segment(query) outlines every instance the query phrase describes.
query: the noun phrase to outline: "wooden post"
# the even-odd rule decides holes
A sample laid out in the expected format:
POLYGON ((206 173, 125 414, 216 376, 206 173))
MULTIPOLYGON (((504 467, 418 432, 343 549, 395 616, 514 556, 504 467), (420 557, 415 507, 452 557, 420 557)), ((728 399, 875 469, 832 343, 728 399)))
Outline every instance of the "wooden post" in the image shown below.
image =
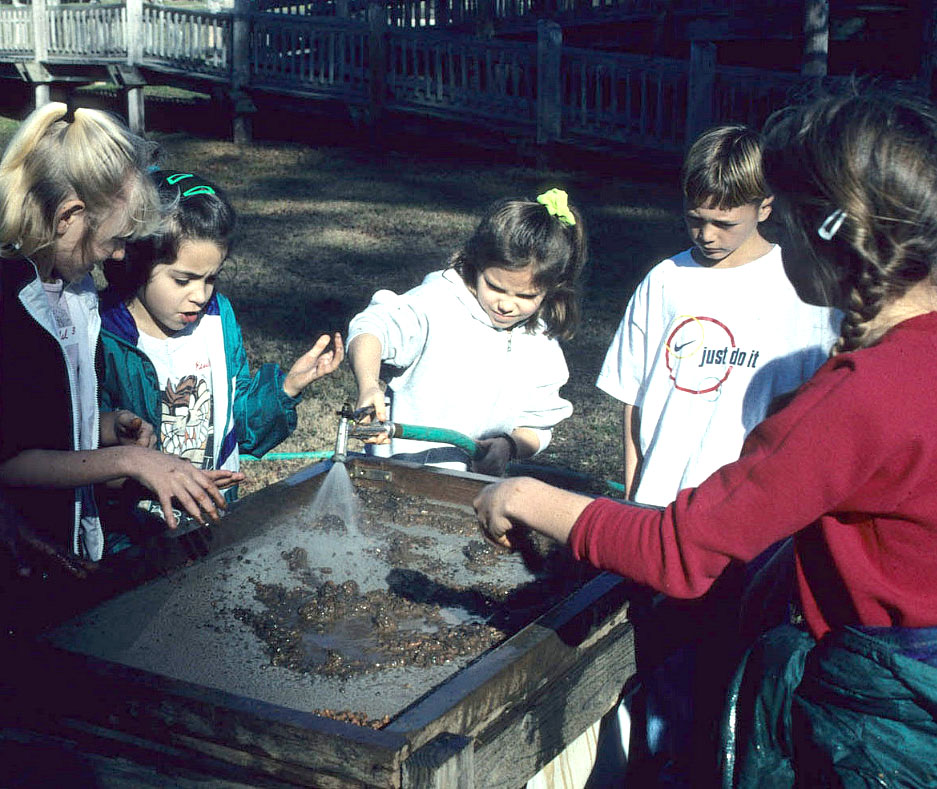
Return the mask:
MULTIPOLYGON (((142 64, 144 48, 143 31, 143 0, 125 0, 126 16, 126 32, 127 64, 130 70, 134 70, 138 66, 142 64)), ((143 85, 130 85, 125 88, 127 105, 128 123, 131 130, 138 134, 143 134, 145 130, 145 110, 144 89, 143 85)))
POLYGON ((436 0, 432 3, 433 13, 433 25, 439 29, 450 22, 448 8, 446 0, 436 0))
POLYGON ((249 143, 252 138, 252 116, 256 109, 247 91, 250 82, 251 60, 250 23, 250 0, 235 0, 232 30, 232 53, 231 98, 234 113, 232 134, 234 142, 241 144, 249 143))
POLYGON ((921 0, 922 28, 921 55, 919 78, 924 95, 930 99, 933 90, 933 81, 935 61, 937 54, 937 0, 921 0))
MULTIPOLYGON (((43 64, 48 58, 49 24, 45 0, 32 0, 32 14, 34 38, 33 42, 35 73, 40 73, 45 71, 43 64)), ((34 82, 35 107, 43 106, 51 100, 50 82, 34 82)))
POLYGON ((712 124, 713 115, 716 49, 715 43, 707 41, 691 41, 687 94, 687 108, 685 138, 685 147, 689 147, 702 132, 712 124))
POLYGON ((537 23, 537 145, 544 145, 559 139, 561 133, 562 113, 561 82, 560 78, 562 43, 562 31, 559 25, 554 22, 541 19, 537 23))
POLYGON ((382 5, 373 2, 369 4, 367 13, 369 29, 368 47, 369 69, 369 121, 373 135, 383 115, 385 100, 387 69, 386 56, 386 11, 382 5))
POLYGON ((804 30, 804 49, 801 73, 808 76, 823 77, 828 74, 829 24, 829 0, 806 0, 805 5, 804 30))
POLYGON ((495 7, 494 0, 477 0, 476 6, 475 33, 479 37, 485 39, 490 39, 494 38, 495 32, 495 7))
POLYGON ((401 785, 405 789, 475 789, 474 772, 474 743, 472 739, 444 731, 412 754, 402 765, 402 778, 401 785))

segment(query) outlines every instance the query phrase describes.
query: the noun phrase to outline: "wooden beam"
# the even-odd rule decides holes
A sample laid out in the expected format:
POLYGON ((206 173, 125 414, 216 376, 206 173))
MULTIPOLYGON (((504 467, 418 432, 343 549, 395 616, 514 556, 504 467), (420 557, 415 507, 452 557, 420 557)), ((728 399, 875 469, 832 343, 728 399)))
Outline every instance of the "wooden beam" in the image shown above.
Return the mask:
POLYGON ((560 77, 562 41, 562 31, 559 25, 554 22, 540 19, 537 24, 537 144, 542 145, 559 139, 561 135, 562 115, 561 82, 560 77))
MULTIPOLYGON (((43 62, 48 58, 48 46, 49 34, 48 17, 45 0, 32 0, 32 10, 34 58, 31 65, 35 74, 44 69, 43 62)), ((46 80, 34 81, 34 98, 36 107, 42 106, 51 100, 50 82, 46 80)))
POLYGON ((713 101, 715 76, 716 46, 713 42, 693 41, 691 45, 687 93, 687 111, 685 147, 689 148, 699 135, 713 123, 713 101))
POLYGON ((769 39, 776 40, 780 39, 789 40, 799 37, 802 20, 788 13, 782 14, 772 13, 769 17, 762 15, 755 17, 739 17, 696 19, 687 22, 684 29, 684 37, 691 41, 760 40, 769 39))
POLYGON ((114 64, 107 67, 108 75, 112 81, 119 86, 127 88, 136 87, 142 87, 148 84, 147 80, 140 70, 136 67, 123 64, 114 64))
POLYGON ((402 764, 401 785, 403 789, 475 789, 476 785, 474 778, 474 744, 471 738, 444 732, 416 751, 402 764))
POLYGON ((250 0, 235 0, 232 30, 232 50, 231 87, 230 96, 234 114, 232 133, 233 141, 239 144, 248 144, 252 139, 252 117, 256 109, 247 92, 251 73, 251 56, 250 20, 251 8, 250 0))
POLYGON ((35 61, 27 61, 14 64, 16 68, 23 80, 32 83, 49 83, 53 81, 53 77, 43 64, 35 61))
POLYGON ((369 92, 369 108, 368 121, 373 128, 384 114, 386 75, 387 68, 386 61, 386 10, 384 6, 375 2, 370 2, 367 9, 368 31, 369 92))
POLYGON ((935 56, 937 56, 937 0, 921 0, 922 27, 921 56, 919 79, 925 95, 929 97, 933 94, 933 79, 935 67, 935 56))

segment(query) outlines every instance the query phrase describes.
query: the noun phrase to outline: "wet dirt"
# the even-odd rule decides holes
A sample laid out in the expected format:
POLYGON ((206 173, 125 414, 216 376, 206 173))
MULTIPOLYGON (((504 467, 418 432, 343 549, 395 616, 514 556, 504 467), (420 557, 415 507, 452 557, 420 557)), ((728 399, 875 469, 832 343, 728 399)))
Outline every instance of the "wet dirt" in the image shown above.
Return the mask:
MULTIPOLYGON (((512 587, 483 582, 453 583, 454 570, 432 551, 436 542, 431 536, 409 533, 416 527, 429 527, 438 533, 466 538, 461 550, 464 569, 473 576, 508 560, 506 553, 477 538, 479 530, 470 512, 395 493, 369 491, 360 494, 365 514, 360 525, 363 533, 372 537, 366 551, 390 566, 387 588, 363 591, 353 579, 339 584, 324 577, 330 568, 310 568, 308 553, 298 546, 282 552, 281 557, 300 583, 290 586, 250 578, 260 609, 235 608, 234 615, 249 626, 264 644, 272 665, 344 679, 360 674, 405 666, 430 667, 481 654, 527 624, 583 583, 592 573, 571 560, 564 549, 528 534, 525 561, 535 566, 538 577, 530 583, 512 587), (372 539, 380 532, 384 539, 372 539)), ((340 518, 327 514, 312 525, 317 530, 336 533, 345 530, 340 518)))
POLYGON ((582 586, 596 572, 571 559, 566 549, 532 534, 519 534, 516 553, 494 548, 482 539, 471 508, 405 495, 396 491, 357 489, 361 515, 352 529, 337 515, 317 513, 312 504, 281 515, 272 509, 268 523, 244 540, 105 603, 57 630, 49 639, 63 648, 199 685, 367 726, 378 727, 582 586))

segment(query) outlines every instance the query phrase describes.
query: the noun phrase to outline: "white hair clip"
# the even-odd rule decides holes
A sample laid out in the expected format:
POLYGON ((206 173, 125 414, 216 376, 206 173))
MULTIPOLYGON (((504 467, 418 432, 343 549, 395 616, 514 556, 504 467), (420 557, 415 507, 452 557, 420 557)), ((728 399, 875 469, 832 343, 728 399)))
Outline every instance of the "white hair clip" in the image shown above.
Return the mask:
POLYGON ((828 215, 819 228, 817 232, 820 238, 826 241, 830 241, 836 234, 842 225, 848 214, 842 209, 837 209, 828 215))

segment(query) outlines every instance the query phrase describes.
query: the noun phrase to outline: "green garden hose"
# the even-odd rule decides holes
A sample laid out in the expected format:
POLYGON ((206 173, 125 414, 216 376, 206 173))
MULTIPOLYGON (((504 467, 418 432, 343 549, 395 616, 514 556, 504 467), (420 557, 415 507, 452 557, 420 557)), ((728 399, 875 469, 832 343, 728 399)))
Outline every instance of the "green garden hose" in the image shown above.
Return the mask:
POLYGON ((457 431, 443 428, 394 423, 393 437, 397 438, 451 444, 467 452, 472 459, 478 459, 485 451, 480 444, 470 437, 457 431))

